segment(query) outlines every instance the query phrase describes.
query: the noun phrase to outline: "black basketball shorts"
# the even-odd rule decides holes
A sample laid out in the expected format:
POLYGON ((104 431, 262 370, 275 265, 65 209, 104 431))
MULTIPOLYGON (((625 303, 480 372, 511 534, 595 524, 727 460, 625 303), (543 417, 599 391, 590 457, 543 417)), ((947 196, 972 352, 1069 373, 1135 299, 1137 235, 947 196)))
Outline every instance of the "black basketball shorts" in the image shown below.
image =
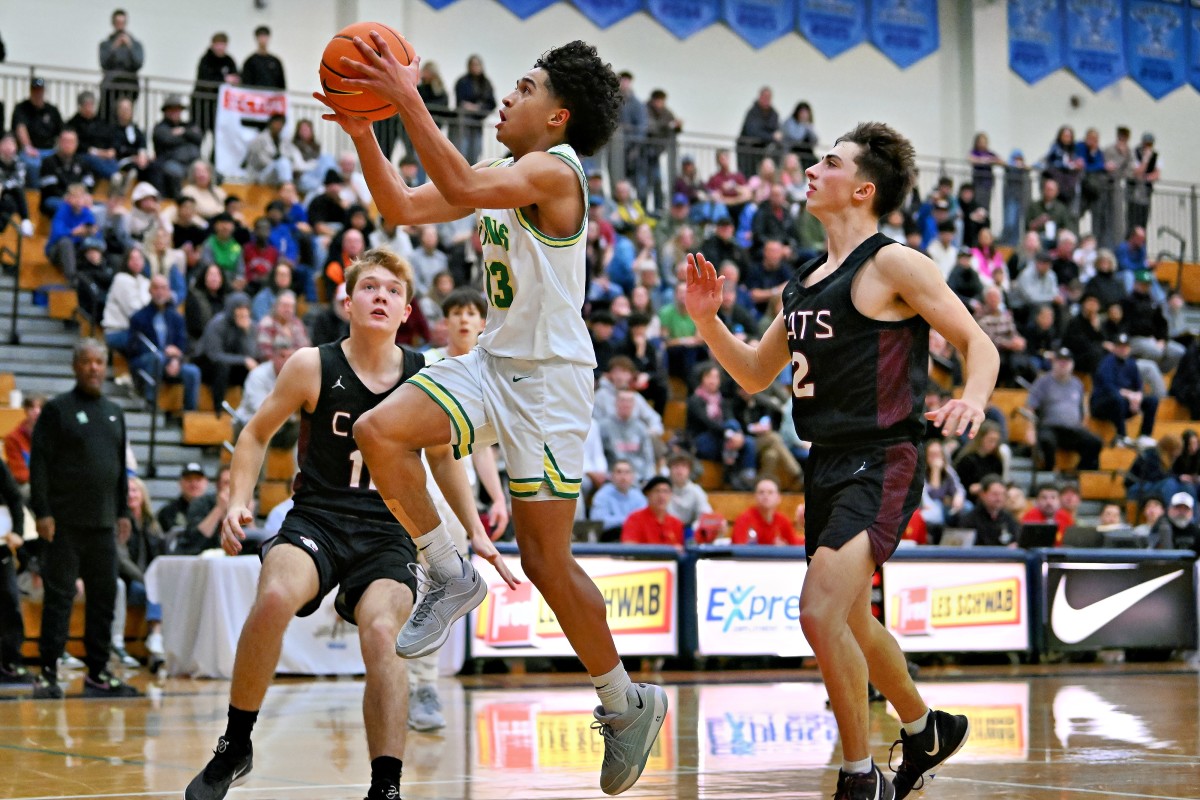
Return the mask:
POLYGON ((922 450, 912 441, 842 447, 814 444, 804 465, 805 483, 805 545, 807 558, 811 559, 820 546, 838 549, 863 531, 867 531, 874 561, 878 565, 883 564, 895 551, 912 514, 920 506, 924 482, 924 459, 922 450))
POLYGON ((296 615, 302 617, 310 615, 318 609, 324 597, 336 587, 340 587, 334 603, 336 611, 346 621, 355 624, 354 610, 368 587, 375 580, 391 580, 409 587, 415 601, 417 594, 416 579, 408 567, 417 561, 417 552, 412 539, 399 524, 367 520, 317 509, 294 507, 287 514, 279 533, 264 544, 259 557, 264 559, 271 548, 281 542, 294 545, 309 555, 316 565, 319 578, 318 593, 296 615))

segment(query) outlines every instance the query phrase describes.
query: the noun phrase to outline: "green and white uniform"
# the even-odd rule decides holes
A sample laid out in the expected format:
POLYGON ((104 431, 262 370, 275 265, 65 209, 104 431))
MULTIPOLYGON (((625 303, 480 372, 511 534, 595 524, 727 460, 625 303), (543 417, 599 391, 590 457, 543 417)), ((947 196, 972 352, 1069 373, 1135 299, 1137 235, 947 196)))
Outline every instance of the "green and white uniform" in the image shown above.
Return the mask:
MULTIPOLYGON (((582 474, 584 440, 591 425, 595 356, 581 310, 585 297, 586 180, 578 158, 571 146, 562 144, 547 151, 570 165, 579 179, 584 211, 580 229, 570 237, 554 238, 538 230, 520 209, 481 209, 477 213, 489 308, 486 326, 473 352, 432 364, 409 380, 443 407, 450 419, 456 456, 468 455, 476 445, 499 443, 510 479, 509 494, 519 498, 577 498, 582 474)), ((494 162, 490 168, 507 168, 515 162, 510 158, 494 162)))

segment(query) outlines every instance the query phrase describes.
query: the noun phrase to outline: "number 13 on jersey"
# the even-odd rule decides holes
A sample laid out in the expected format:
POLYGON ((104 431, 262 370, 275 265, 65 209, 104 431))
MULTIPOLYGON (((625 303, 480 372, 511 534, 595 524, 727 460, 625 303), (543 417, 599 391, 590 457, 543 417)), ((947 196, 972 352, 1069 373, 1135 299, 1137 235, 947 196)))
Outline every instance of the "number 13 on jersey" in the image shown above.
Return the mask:
POLYGON ((813 382, 808 379, 810 369, 808 359, 800 352, 793 352, 792 364, 793 368, 792 389, 795 398, 809 398, 814 396, 815 390, 813 382))
POLYGON ((514 298, 514 290, 508 265, 499 261, 487 262, 485 274, 489 301, 494 308, 501 309, 506 309, 511 306, 514 298))

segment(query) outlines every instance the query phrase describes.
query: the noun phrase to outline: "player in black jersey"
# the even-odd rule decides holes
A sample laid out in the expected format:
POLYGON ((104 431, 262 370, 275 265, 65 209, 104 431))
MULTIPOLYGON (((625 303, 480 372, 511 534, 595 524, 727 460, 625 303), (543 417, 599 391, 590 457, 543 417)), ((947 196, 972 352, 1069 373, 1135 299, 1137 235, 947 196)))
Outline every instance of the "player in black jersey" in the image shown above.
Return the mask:
MULTIPOLYGON (((346 273, 350 338, 296 352, 285 364, 270 395, 239 436, 232 463, 229 510, 221 528, 222 545, 230 555, 240 553, 244 526, 253 522, 250 501, 270 438, 289 417, 300 411, 299 473, 295 480, 294 504, 277 535, 264 546, 257 596, 241 634, 235 659, 227 728, 206 768, 186 787, 185 800, 220 800, 231 786, 243 782, 252 767, 251 731, 278 662, 283 636, 292 615, 311 615, 335 586, 337 614, 358 627, 366 675, 363 709, 372 773, 368 800, 397 799, 407 727, 407 683, 405 662, 394 654, 394 640, 413 606, 416 590, 410 566, 417 561, 412 539, 397 522, 374 487, 352 435, 354 422, 425 365, 423 357, 394 346, 395 333, 408 314, 413 279, 410 265, 390 252, 374 249, 364 254, 346 273)), ((513 580, 480 522, 464 469, 447 445, 426 450, 431 472, 460 521, 472 535, 472 545, 513 585, 513 580)))
POLYGON ((690 256, 686 306, 714 356, 746 391, 761 392, 791 364, 794 418, 799 436, 814 443, 806 464, 806 549, 810 562, 801 598, 801 626, 817 658, 839 728, 844 760, 835 798, 904 798, 967 740, 967 718, 929 710, 916 690, 897 642, 870 613, 871 573, 894 552, 908 519, 920 502, 924 472, 920 457, 930 324, 964 356, 964 395, 927 416, 949 436, 976 431, 997 376, 998 353, 927 256, 878 235, 878 219, 900 206, 912 183, 914 156, 911 143, 883 123, 863 123, 841 138, 819 163, 808 169, 808 211, 825 225, 829 251, 800 268, 783 290, 784 308, 757 345, 741 342, 717 319, 723 279, 701 255, 690 256), (872 762, 868 739, 867 677, 893 704, 902 721, 902 761, 891 783, 872 762))

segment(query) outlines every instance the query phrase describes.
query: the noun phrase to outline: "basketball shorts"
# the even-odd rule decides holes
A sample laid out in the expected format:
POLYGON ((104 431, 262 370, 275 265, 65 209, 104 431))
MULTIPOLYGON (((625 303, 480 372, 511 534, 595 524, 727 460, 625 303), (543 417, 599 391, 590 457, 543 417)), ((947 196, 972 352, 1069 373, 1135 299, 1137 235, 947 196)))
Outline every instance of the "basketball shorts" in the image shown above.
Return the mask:
POLYGON ((807 557, 811 560, 819 547, 830 547, 836 550, 862 532, 867 532, 874 562, 880 566, 894 553, 912 514, 920 506, 924 482, 924 460, 922 452, 915 443, 903 441, 883 444, 870 444, 845 447, 814 445, 803 467, 805 475, 805 544, 807 557))
POLYGON ((455 456, 460 458, 472 452, 475 447, 499 443, 509 477, 509 493, 513 498, 532 499, 577 498, 581 487, 584 443, 592 422, 594 398, 593 371, 588 367, 564 361, 538 361, 495 357, 476 347, 469 354, 436 362, 408 380, 435 401, 450 418, 455 456))
POLYGON ((287 514, 278 534, 263 544, 259 557, 264 560, 272 547, 283 542, 294 545, 309 555, 317 567, 319 582, 318 592, 296 615, 302 617, 311 615, 319 608, 324 597, 336 587, 335 610, 346 621, 355 624, 354 609, 371 583, 377 580, 391 580, 409 587, 415 600, 417 596, 416 579, 408 567, 417 561, 416 548, 411 538, 399 524, 369 520, 312 508, 293 507, 287 514))

